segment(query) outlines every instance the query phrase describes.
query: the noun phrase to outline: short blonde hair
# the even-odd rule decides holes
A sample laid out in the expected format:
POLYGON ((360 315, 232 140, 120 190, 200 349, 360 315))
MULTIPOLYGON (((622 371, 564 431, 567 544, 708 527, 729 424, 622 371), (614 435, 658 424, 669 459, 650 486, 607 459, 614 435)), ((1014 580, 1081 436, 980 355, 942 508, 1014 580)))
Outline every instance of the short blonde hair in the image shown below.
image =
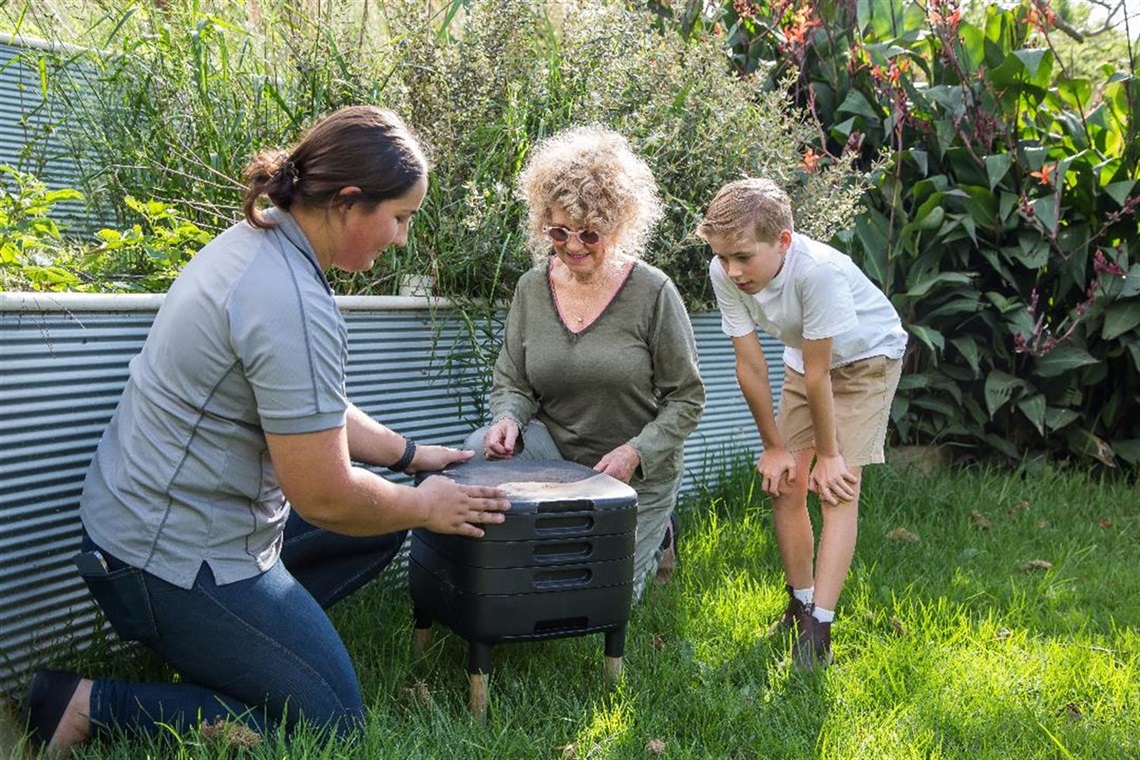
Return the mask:
POLYGON ((537 265, 549 258, 551 246, 542 229, 551 223, 551 210, 556 206, 579 224, 613 237, 612 249, 620 256, 640 258, 654 226, 664 214, 658 188, 652 172, 646 162, 634 154, 627 140, 616 132, 600 126, 585 126, 565 130, 543 140, 535 146, 518 178, 518 193, 528 209, 528 244, 537 265))
POLYGON ((705 239, 712 236, 734 239, 749 235, 762 242, 776 242, 784 230, 794 232, 794 225, 790 199, 786 193, 770 179, 748 178, 729 183, 719 190, 697 228, 697 235, 705 239))

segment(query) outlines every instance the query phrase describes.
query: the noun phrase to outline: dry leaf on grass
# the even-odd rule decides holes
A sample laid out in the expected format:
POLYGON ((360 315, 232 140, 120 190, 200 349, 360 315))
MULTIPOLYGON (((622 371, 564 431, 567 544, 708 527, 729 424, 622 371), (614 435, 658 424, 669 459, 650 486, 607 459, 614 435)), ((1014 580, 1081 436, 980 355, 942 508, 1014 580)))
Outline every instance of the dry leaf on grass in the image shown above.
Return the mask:
POLYGON ((407 689, 410 697, 421 706, 430 708, 432 701, 431 693, 426 683, 422 681, 417 681, 413 686, 407 689))
POLYGON ((561 747, 554 747, 555 751, 560 752, 562 758, 566 760, 575 760, 577 757, 577 747, 576 743, 571 743, 561 747))
POLYGON ((895 633, 900 636, 906 636, 907 632, 903 624, 900 620, 896 618, 892 618, 891 623, 891 627, 894 632, 895 633))
POLYGON ((1098 521, 1098 525, 1103 528, 1107 528, 1112 525, 1112 521, 1107 518, 1102 518, 1098 521))
POLYGON ((262 740, 261 735, 244 725, 223 719, 214 722, 202 724, 199 729, 203 742, 209 744, 217 744, 232 749, 248 749, 258 746, 262 740))
POLYGON ((972 510, 969 515, 971 522, 981 530, 989 530, 991 527, 991 523, 983 514, 976 510, 972 510))
POLYGON ((887 534, 887 538, 890 540, 909 543, 915 543, 920 541, 918 536, 904 528, 899 527, 891 531, 887 534))
POLYGON ((995 637, 999 640, 1005 640, 1009 638, 1013 634, 1010 630, 1005 628, 1001 628, 995 633, 995 637))
POLYGON ((664 637, 658 634, 654 634, 651 640, 651 645, 655 650, 662 651, 666 648, 666 643, 664 637))
POLYGON ((1012 506, 1010 510, 1010 517, 1013 518, 1024 512, 1028 512, 1030 509, 1030 505, 1028 501, 1019 501, 1012 506))
POLYGON ((1021 571, 1043 570, 1047 570, 1052 568, 1052 564, 1046 560, 1035 559, 1024 563, 1018 567, 1021 571))
POLYGON ((647 743, 645 748, 648 753, 655 755, 660 755, 664 753, 666 748, 666 745, 664 741, 659 739, 652 739, 647 743))

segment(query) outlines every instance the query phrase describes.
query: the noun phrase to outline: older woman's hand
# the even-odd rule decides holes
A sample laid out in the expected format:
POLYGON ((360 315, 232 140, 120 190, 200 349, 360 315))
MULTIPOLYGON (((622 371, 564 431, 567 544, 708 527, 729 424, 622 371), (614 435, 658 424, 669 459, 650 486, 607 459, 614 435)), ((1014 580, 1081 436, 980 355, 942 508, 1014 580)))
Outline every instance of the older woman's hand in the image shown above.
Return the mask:
POLYGON ((489 460, 510 458, 514 453, 519 434, 519 428, 516 422, 509 418, 504 418, 492 425, 485 436, 484 441, 484 457, 489 460))
POLYGON ((593 468, 597 471, 608 475, 628 484, 640 463, 640 456, 636 449, 629 444, 623 444, 605 455, 593 468))

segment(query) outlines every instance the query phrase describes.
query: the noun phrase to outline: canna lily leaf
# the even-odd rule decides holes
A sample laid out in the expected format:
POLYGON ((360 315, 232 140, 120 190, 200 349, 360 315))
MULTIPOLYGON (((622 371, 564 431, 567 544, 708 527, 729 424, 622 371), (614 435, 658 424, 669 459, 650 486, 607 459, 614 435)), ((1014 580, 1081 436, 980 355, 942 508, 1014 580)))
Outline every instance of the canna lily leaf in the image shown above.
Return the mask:
POLYGON ((1066 344, 1058 347, 1038 358, 1036 364, 1036 373, 1043 377, 1054 377, 1083 366, 1097 363, 1097 360, 1082 347, 1066 344))
POLYGON ((906 325, 906 329, 930 349, 931 353, 937 354, 943 352, 945 345, 945 340, 942 333, 932 328, 917 324, 906 325))
POLYGON ((1025 381, 1001 371, 993 371, 986 378, 984 392, 987 410, 991 419, 1010 399, 1015 389, 1027 387, 1025 381))
POLYGON ((1140 322, 1140 301, 1117 301, 1107 308, 1102 329, 1102 337, 1106 340, 1112 340, 1135 328, 1140 322))
POLYGON ((1011 155, 1007 153, 1001 154, 989 155, 984 158, 989 186, 992 191, 996 186, 1005 176, 1012 165, 1013 159, 1011 155))
POLYGON ((1123 206, 1136 183, 1134 180, 1109 183, 1102 188, 1119 205, 1123 206))
POLYGON ((1035 427, 1040 435, 1045 435, 1045 422, 1046 404, 1044 394, 1039 393, 1022 400, 1017 403, 1018 408, 1035 427))
POLYGON ((1046 409, 1045 416, 1045 423, 1047 428, 1051 431, 1059 430, 1081 417, 1078 413, 1070 409, 1050 407, 1046 409))

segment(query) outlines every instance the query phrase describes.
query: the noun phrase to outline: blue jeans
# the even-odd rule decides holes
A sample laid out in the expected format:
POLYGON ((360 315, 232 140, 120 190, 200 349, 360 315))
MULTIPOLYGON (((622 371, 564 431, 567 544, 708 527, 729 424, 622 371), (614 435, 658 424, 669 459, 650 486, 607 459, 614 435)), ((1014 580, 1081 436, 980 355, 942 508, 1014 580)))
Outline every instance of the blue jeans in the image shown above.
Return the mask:
MULTIPOLYGON (((105 679, 95 679, 91 697, 91 722, 95 734, 161 734, 165 725, 181 729, 225 719, 238 722, 266 735, 283 726, 288 733, 303 719, 306 725, 346 737, 361 726, 363 719, 363 702, 357 677, 344 645, 323 609, 356 591, 390 564, 404 542, 405 532, 363 538, 345 537, 314 527, 293 512, 286 526, 281 560, 260 576, 219 586, 204 562, 192 589, 183 589, 129 567, 102 551, 110 570, 133 574, 132 587, 124 594, 88 583, 115 629, 141 640, 180 673, 180 683, 144 684, 105 679)), ((84 550, 98 548, 85 536, 84 550)))

